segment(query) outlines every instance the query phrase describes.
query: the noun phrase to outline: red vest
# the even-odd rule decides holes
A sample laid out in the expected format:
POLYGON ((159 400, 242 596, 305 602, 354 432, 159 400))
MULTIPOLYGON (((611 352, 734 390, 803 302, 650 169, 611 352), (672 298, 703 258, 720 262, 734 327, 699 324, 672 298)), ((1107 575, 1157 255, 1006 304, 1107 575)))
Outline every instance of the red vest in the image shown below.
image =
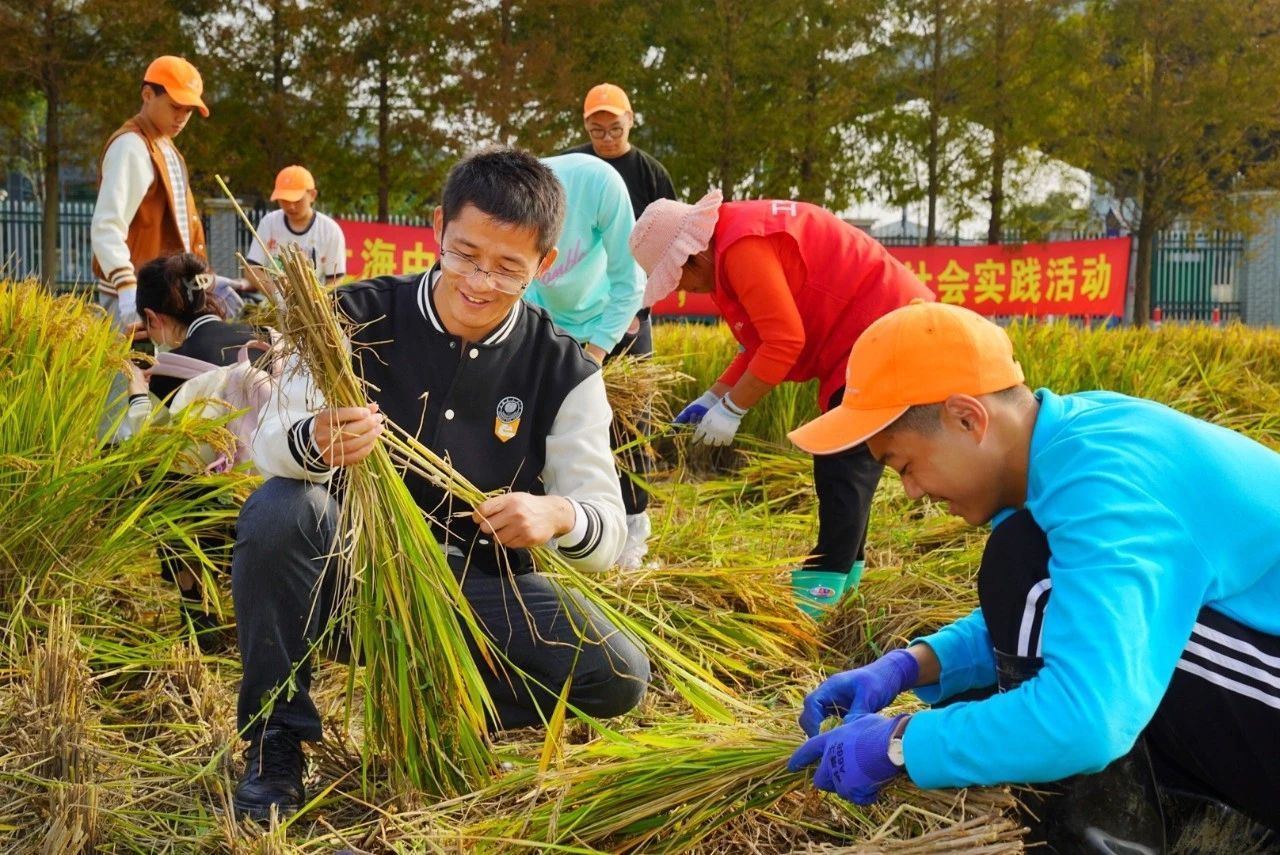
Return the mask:
POLYGON ((802 282, 787 282, 805 328, 805 346, 786 380, 799 382, 820 379, 819 407, 825 411, 830 396, 844 384, 848 356, 855 340, 870 324, 883 315, 918 298, 933 301, 935 296, 916 276, 870 236, 818 206, 796 201, 758 200, 722 204, 714 235, 716 281, 713 297, 736 339, 751 353, 762 343, 753 323, 735 295, 733 284, 727 281, 719 256, 740 238, 785 233, 794 240, 807 273, 802 282))

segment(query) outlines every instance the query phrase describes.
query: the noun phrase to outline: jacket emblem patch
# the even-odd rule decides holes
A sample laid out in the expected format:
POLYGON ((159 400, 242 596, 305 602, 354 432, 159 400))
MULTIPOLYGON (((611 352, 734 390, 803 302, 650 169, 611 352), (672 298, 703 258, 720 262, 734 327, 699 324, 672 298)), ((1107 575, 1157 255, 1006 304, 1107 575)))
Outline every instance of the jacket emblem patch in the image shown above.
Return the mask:
POLYGON ((501 442, 507 442, 515 436, 519 428, 524 406, 523 402, 517 397, 509 396, 502 399, 497 406, 494 427, 494 434, 501 442))

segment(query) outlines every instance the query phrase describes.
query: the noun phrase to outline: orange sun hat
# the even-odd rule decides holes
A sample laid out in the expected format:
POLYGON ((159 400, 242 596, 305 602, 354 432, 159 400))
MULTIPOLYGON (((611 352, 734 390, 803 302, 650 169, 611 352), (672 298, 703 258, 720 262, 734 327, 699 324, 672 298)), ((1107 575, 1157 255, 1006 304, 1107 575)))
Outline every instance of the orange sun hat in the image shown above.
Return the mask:
POLYGON ((284 168, 277 175, 273 192, 270 197, 272 201, 281 200, 288 202, 298 201, 307 192, 315 189, 316 185, 312 174, 305 168, 299 165, 292 165, 284 168))
POLYGON ((1014 357, 1011 341, 1003 328, 970 310, 954 305, 916 300, 877 319, 855 342, 848 363, 844 397, 838 406, 788 434, 791 440, 803 450, 817 455, 844 451, 867 440, 897 420, 911 406, 940 403, 953 394, 984 395, 1010 388, 1024 382, 1023 371, 1014 357))
POLYGON ((144 82, 161 86, 174 102, 180 105, 198 109, 203 117, 209 117, 209 111, 202 98, 203 84, 200 74, 192 64, 181 57, 167 55, 156 58, 149 66, 143 78, 144 82))

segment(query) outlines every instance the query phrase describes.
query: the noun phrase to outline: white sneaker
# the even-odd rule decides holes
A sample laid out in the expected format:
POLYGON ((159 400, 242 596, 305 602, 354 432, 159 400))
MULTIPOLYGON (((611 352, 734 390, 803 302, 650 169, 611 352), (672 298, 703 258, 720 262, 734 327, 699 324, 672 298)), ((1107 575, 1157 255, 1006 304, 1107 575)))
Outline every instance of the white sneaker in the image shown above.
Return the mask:
POLYGON ((617 561, 618 566, 624 570, 638 570, 644 566, 644 558, 648 552, 647 540, 651 534, 651 522, 646 512, 627 516, 627 538, 622 552, 617 561))

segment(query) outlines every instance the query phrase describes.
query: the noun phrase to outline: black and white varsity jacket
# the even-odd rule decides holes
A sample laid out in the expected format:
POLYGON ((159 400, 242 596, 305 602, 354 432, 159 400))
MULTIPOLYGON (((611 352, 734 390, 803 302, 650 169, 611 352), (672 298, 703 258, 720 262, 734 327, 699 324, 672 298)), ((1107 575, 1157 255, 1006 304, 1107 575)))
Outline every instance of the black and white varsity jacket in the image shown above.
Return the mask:
MULTIPOLYGON (((508 490, 564 496, 573 503, 575 527, 555 544, 562 556, 582 569, 605 570, 617 559, 626 537, 625 514, 608 436, 612 416, 600 371, 575 340, 555 327, 546 312, 520 300, 482 342, 468 343, 446 331, 433 306, 432 292, 439 268, 424 274, 382 277, 338 288, 339 305, 357 326, 352 339, 355 367, 367 383, 369 396, 387 417, 409 431, 483 491, 508 490)), ((320 460, 313 443, 313 414, 325 406, 306 373, 287 370, 261 420, 253 448, 254 463, 264 475, 327 482, 333 471, 320 460)), ((438 540, 452 557, 465 556, 467 566, 487 572, 531 570, 526 550, 498 548, 472 521, 443 491, 412 474, 404 475, 411 493, 429 518, 438 540)))

